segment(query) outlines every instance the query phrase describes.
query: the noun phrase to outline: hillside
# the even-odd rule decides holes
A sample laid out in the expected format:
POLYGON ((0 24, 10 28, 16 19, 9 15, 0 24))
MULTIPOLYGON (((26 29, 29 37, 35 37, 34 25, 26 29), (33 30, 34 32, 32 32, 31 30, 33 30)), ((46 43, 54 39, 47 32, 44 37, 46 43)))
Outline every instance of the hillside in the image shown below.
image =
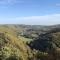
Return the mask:
POLYGON ((59 39, 60 35, 60 28, 56 28, 52 29, 49 31, 41 34, 35 39, 31 42, 30 43, 30 47, 33 48, 35 47, 35 49, 43 51, 47 51, 47 49, 50 50, 51 48, 58 47, 60 48, 60 37, 59 39))
POLYGON ((58 60, 56 59, 60 60, 59 55, 60 57, 60 29, 59 25, 53 26, 48 26, 50 27, 46 26, 41 26, 35 27, 37 26, 23 25, 15 25, 11 24, 13 25, 0 25, 0 60, 58 60), (37 27, 37 31, 36 29, 37 27), (34 38, 33 36, 34 34, 34 38), (49 57, 51 58, 48 58, 49 57))
MULTIPOLYGON (((27 51, 28 51, 29 47, 27 47, 27 45, 24 42, 17 38, 17 36, 15 31, 15 29, 12 29, 12 27, 11 28, 10 27, 0 26, 0 60, 4 60, 5 59, 5 60, 9 60, 10 59, 11 60, 11 59, 14 59, 14 60, 20 60, 21 59, 22 60, 23 59, 23 60, 27 60, 28 57, 27 51), (11 58, 10 58, 11 57, 11 58)), ((14 28, 14 27, 13 27, 14 28)), ((29 53, 29 52, 28 52, 29 53)))
MULTIPOLYGON (((39 37, 38 37, 28 44, 32 50, 34 49, 39 50, 39 51, 48 53, 49 59, 47 58, 47 60, 58 60, 56 59, 60 60, 59 55, 60 57, 60 28, 55 28, 43 34, 40 34, 39 37)), ((42 60, 45 60, 46 58, 46 56, 45 59, 42 60)))

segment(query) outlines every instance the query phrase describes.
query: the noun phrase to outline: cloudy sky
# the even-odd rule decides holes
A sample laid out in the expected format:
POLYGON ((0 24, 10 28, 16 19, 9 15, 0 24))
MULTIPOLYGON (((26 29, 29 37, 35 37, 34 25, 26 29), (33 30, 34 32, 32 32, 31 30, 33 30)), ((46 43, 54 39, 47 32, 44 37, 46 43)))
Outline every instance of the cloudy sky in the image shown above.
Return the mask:
POLYGON ((60 0, 0 0, 0 24, 25 24, 32 25, 30 24, 35 25, 47 25, 60 24, 60 0))

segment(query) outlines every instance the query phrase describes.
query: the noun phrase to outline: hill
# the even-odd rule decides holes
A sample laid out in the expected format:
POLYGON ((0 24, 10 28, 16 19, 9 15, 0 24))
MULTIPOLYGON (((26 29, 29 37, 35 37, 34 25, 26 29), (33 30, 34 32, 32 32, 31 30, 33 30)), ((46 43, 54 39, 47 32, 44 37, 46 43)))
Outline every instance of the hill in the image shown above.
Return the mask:
MULTIPOLYGON (((7 26, 0 26, 0 60, 12 60, 13 59, 13 60, 27 60, 29 51, 28 50, 29 50, 29 47, 25 43, 17 37, 16 32, 15 32, 16 30, 14 29, 14 27, 12 28, 12 27, 7 27, 7 26), (28 53, 27 53, 28 52, 28 53)), ((20 37, 21 38, 21 37, 20 37)))
POLYGON ((0 25, 0 60, 58 60, 56 59, 60 60, 59 55, 60 57, 60 25, 48 26, 40 26, 32 25, 34 26, 26 25, 12 25, 14 24, 10 25, 6 24, 8 25, 0 25))

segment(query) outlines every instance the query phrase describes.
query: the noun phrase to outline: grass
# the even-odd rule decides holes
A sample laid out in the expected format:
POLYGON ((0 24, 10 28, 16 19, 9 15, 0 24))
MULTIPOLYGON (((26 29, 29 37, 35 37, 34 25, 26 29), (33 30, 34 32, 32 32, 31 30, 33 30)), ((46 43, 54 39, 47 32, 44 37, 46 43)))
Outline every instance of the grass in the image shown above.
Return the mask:
POLYGON ((18 38, 24 42, 28 42, 32 41, 32 39, 23 37, 22 36, 18 36, 18 38))

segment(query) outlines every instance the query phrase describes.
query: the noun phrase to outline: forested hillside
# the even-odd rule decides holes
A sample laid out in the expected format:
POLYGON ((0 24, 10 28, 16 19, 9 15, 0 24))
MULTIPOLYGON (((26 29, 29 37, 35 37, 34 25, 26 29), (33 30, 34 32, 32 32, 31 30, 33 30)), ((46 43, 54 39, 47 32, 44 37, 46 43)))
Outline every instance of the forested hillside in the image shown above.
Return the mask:
POLYGON ((0 25, 0 60, 60 60, 60 26, 59 28, 60 25, 48 26, 37 26, 23 25, 15 25, 11 24, 13 25, 0 25))

